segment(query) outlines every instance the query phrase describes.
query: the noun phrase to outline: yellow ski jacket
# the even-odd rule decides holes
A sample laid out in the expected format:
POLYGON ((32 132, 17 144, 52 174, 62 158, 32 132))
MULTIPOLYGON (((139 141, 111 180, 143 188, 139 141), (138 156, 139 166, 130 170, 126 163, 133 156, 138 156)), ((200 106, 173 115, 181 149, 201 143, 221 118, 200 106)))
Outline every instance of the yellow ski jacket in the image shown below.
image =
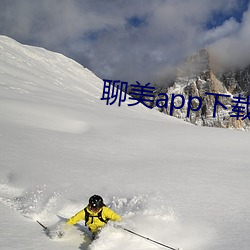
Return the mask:
MULTIPOLYGON (((88 207, 85 208, 89 214, 89 216, 88 221, 85 221, 86 224, 92 233, 95 233, 107 223, 103 222, 109 220, 121 222, 121 217, 112 210, 109 208, 105 206, 103 206, 99 211, 95 212, 91 211, 88 207), (101 210, 101 218, 104 220, 104 221, 100 220, 98 217, 98 213, 99 215, 101 210)), ((85 220, 85 210, 83 209, 73 216, 67 221, 67 224, 69 224, 73 225, 80 221, 81 220, 85 220)))

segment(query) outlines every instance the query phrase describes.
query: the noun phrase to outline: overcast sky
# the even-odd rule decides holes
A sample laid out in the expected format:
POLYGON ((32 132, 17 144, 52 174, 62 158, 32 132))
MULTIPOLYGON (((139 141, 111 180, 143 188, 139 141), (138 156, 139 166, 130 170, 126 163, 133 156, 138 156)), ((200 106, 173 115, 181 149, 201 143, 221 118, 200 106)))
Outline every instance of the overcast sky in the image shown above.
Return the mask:
POLYGON ((0 33, 11 37, 22 43, 39 46, 62 53, 76 60, 102 78, 134 82, 139 81, 144 83, 156 81, 165 77, 168 71, 182 60, 201 48, 211 47, 218 60, 224 63, 250 63, 250 15, 249 0, 0 0, 0 33))

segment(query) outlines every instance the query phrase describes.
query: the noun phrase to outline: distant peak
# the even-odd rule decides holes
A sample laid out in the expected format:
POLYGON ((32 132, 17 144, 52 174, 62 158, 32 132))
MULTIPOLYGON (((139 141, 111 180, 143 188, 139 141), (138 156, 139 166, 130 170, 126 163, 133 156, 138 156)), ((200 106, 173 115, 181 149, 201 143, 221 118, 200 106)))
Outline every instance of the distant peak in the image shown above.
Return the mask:
POLYGON ((189 76, 190 77, 204 73, 209 70, 210 70, 210 57, 209 53, 207 49, 202 49, 187 58, 184 63, 181 64, 178 69, 178 76, 183 77, 185 77, 189 76))

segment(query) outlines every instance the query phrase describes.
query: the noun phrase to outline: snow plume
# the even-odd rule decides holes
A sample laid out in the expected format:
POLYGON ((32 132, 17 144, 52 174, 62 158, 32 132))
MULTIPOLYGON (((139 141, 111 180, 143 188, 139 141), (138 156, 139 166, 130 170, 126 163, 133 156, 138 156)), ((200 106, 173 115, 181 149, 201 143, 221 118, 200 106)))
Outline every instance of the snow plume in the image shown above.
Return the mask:
MULTIPOLYGON (((166 198, 161 194, 155 195, 144 195, 120 198, 112 197, 107 197, 107 206, 118 212, 123 218, 122 227, 123 227, 146 237, 150 237, 154 240, 174 246, 182 245, 186 250, 197 249, 205 246, 214 236, 213 230, 201 222, 188 221, 182 220, 181 215, 176 214, 173 208, 166 206, 166 198)), ((56 241, 58 232, 64 227, 65 220, 84 207, 82 203, 66 200, 64 194, 52 192, 50 188, 45 185, 24 191, 14 187, 10 184, 2 184, 0 186, 0 201, 8 207, 18 212, 25 217, 34 221, 39 220, 45 222, 49 229, 48 236, 56 241), (58 217, 56 214, 63 215, 58 217)), ((114 223, 110 223, 102 230, 97 241, 90 245, 91 242, 88 237, 89 233, 83 222, 80 222, 79 226, 75 228, 69 228, 64 233, 63 240, 80 244, 80 249, 90 249, 95 250, 100 249, 116 249, 121 246, 123 250, 130 249, 151 249, 158 245, 125 231, 121 228, 116 228, 114 223), (126 242, 126 247, 123 243, 126 242)))
POLYGON ((231 48, 237 48, 244 43, 239 55, 247 55, 243 51, 248 51, 249 32, 247 32, 248 22, 247 11, 241 24, 240 18, 234 17, 235 13, 246 10, 242 7, 242 1, 232 0, 212 0, 208 1, 184 0, 180 1, 164 0, 152 1, 148 0, 140 1, 105 1, 99 0, 69 1, 65 0, 59 1, 50 0, 46 1, 33 1, 29 0, 17 1, 9 1, 5 0, 0 2, 0 33, 13 37, 19 41, 48 48, 55 51, 61 52, 75 59, 90 69, 102 78, 109 79, 118 79, 126 81, 158 82, 164 80, 170 69, 188 56, 205 46, 218 42, 217 50, 228 48, 231 53, 231 48), (206 27, 213 22, 213 29, 206 27), (225 20, 222 24, 217 20, 221 18, 225 20))

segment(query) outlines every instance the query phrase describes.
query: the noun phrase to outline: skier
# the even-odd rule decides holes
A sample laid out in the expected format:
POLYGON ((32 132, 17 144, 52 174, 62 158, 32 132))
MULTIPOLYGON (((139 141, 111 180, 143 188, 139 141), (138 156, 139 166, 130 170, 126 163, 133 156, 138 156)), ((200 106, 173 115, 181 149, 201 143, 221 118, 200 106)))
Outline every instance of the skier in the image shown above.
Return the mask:
POLYGON ((86 207, 70 218, 67 222, 67 224, 73 225, 80 221, 81 220, 85 220, 85 224, 89 229, 92 233, 92 238, 94 239, 97 235, 101 228, 105 226, 105 225, 109 220, 121 222, 121 217, 112 210, 110 208, 106 207, 101 196, 97 195, 94 195, 89 198, 89 203, 86 207))

